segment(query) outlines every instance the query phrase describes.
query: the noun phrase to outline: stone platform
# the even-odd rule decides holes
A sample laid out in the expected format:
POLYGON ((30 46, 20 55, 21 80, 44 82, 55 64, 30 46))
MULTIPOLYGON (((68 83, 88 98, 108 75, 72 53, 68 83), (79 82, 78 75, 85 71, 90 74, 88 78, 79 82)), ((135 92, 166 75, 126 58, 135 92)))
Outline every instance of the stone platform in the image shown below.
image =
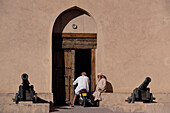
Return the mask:
POLYGON ((130 94, 122 93, 123 94, 118 93, 106 94, 108 93, 103 93, 102 96, 103 100, 100 102, 100 106, 103 107, 108 108, 115 112, 127 112, 144 113, 170 113, 170 101, 169 94, 155 94, 156 99, 154 103, 145 103, 141 102, 129 103, 125 102, 125 100, 129 95, 130 94), (110 97, 111 98, 106 98, 106 97, 110 97))
POLYGON ((13 104, 0 104, 0 113, 49 113, 50 108, 50 104, 48 103, 40 103, 24 102, 19 102, 19 104, 11 103, 13 104))
POLYGON ((120 113, 125 112, 131 113, 130 112, 134 113, 132 112, 139 113, 170 113, 170 103, 150 103, 152 104, 146 103, 148 104, 144 103, 136 103, 132 104, 131 102, 131 104, 127 103, 124 103, 120 104, 113 104, 102 106, 103 107, 111 109, 113 112, 122 112, 120 113))

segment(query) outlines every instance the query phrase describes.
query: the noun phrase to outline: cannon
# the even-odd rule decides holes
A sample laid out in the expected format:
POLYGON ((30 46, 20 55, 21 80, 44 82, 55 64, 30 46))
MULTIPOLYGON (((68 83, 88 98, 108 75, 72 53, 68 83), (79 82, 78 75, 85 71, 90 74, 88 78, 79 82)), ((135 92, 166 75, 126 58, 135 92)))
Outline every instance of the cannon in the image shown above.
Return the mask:
POLYGON ((16 95, 14 99, 13 99, 17 105, 19 102, 20 101, 33 101, 34 95, 35 95, 34 86, 32 85, 28 85, 30 84, 28 80, 28 75, 24 73, 24 75, 23 73, 21 77, 22 79, 22 85, 19 86, 19 90, 17 94, 16 92, 16 95))
POLYGON ((146 77, 146 78, 142 84, 137 88, 136 88, 132 91, 134 92, 130 94, 132 95, 128 97, 125 101, 129 103, 132 103, 130 102, 134 103, 136 101, 143 101, 145 103, 152 103, 153 101, 154 99, 155 101, 155 96, 154 98, 151 92, 150 94, 150 88, 147 88, 147 87, 151 81, 151 78, 150 77, 146 77))

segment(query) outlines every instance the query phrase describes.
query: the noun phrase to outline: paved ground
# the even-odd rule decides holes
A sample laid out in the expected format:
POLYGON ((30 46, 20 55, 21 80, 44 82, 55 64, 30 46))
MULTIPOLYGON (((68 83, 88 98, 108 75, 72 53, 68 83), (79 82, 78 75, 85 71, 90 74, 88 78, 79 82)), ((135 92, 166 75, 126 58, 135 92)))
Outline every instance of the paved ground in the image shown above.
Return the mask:
POLYGON ((114 112, 109 109, 105 108, 97 107, 85 107, 85 108, 80 106, 76 106, 73 108, 69 106, 63 106, 61 107, 57 107, 53 108, 51 112, 49 113, 126 113, 124 112, 114 112))

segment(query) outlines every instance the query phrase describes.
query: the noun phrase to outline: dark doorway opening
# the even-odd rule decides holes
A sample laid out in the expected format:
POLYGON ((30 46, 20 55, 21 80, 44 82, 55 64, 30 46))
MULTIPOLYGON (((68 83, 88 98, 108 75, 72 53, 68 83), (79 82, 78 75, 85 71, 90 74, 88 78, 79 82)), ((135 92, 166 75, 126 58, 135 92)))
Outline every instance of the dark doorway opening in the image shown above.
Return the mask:
POLYGON ((74 87, 72 84, 75 79, 80 76, 82 72, 86 72, 90 80, 90 91, 93 91, 95 87, 95 50, 97 43, 97 41, 96 34, 92 34, 72 33, 66 33, 58 34, 53 33, 52 46, 52 73, 52 88, 54 103, 56 105, 67 105, 71 104, 74 96, 74 87))
POLYGON ((82 72, 86 72, 88 77, 89 77, 90 80, 91 78, 91 49, 78 49, 76 50, 75 51, 75 79, 80 76, 82 72))
MULTIPOLYGON (((89 78, 91 82, 91 49, 76 49, 75 52, 75 77, 74 77, 75 79, 79 77, 79 75, 80 77, 82 72, 86 72, 88 77, 89 77, 89 78)), ((79 101, 77 97, 75 104, 79 104, 78 101, 79 101)), ((90 88, 89 90, 91 93, 91 83, 89 87, 90 88)))

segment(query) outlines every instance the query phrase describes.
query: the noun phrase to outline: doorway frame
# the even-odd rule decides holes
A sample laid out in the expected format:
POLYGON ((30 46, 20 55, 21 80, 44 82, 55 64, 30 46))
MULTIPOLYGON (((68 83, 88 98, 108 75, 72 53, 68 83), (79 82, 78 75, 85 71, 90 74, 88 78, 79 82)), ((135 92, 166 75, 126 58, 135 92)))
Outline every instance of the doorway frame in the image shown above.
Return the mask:
MULTIPOLYGON (((90 49, 91 51, 91 87, 91 91, 94 91, 96 83, 96 56, 97 40, 97 34, 95 33, 53 33, 53 42, 52 40, 53 45, 52 46, 54 47, 58 46, 58 49, 63 50, 67 50, 67 49, 71 50, 82 49, 90 49), (55 40, 57 39, 58 41, 55 40)), ((53 48, 52 54, 54 54, 54 50, 53 48)), ((53 89, 54 85, 53 87, 52 85, 52 91, 53 89)), ((51 81, 55 82, 54 80, 51 81)), ((53 74, 52 76, 54 76, 53 74)), ((52 84, 54 84, 53 82, 52 84)), ((53 61, 52 62, 53 64, 53 61)), ((54 67, 54 64, 53 65, 54 67)), ((75 78, 75 75, 74 76, 75 78)))

